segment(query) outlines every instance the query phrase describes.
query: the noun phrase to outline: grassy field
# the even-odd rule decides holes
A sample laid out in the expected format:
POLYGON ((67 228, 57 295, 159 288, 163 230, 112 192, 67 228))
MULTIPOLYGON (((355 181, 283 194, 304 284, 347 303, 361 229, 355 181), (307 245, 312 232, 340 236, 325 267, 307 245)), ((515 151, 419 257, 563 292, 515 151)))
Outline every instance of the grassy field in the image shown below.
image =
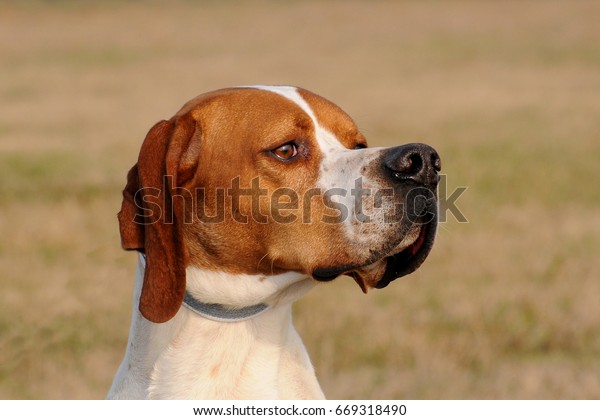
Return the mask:
POLYGON ((419 140, 435 146, 442 156, 449 195, 457 186, 469 187, 457 203, 469 223, 460 223, 449 213, 430 258, 420 271, 384 289, 364 296, 349 278, 318 287, 295 306, 295 318, 328 398, 600 398, 600 48, 599 1, 438 1, 190 2, 1 2, 0 11, 0 398, 103 398, 124 352, 129 323, 135 256, 120 249, 116 218, 126 172, 135 160, 144 134, 158 120, 170 116, 187 100, 201 92, 236 84, 291 84, 306 87, 338 103, 353 117, 373 145, 394 145, 419 140))

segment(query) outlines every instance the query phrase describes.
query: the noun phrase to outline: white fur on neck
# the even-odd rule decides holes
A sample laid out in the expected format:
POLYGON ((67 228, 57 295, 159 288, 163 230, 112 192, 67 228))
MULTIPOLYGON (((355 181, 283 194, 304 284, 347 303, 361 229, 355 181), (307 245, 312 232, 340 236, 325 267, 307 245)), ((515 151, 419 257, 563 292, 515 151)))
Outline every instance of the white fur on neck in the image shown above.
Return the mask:
POLYGON ((215 303, 234 308, 240 308, 265 303, 271 306, 280 305, 293 302, 314 287, 316 283, 308 278, 305 274, 293 272, 270 276, 264 275, 233 274, 208 270, 189 266, 186 270, 187 291, 197 300, 207 303, 215 303))
POLYGON ((234 306, 242 306, 265 302, 271 304, 271 309, 250 320, 232 323, 224 323, 203 318, 182 306, 174 318, 162 324, 155 324, 145 319, 138 310, 139 300, 144 274, 144 260, 139 256, 133 302, 133 314, 127 350, 107 397, 117 399, 138 399, 151 398, 174 399, 304 399, 324 398, 305 348, 291 321, 291 303, 313 287, 313 282, 296 273, 273 276, 232 275, 193 268, 186 269, 189 290, 198 299, 217 299, 213 303, 230 304, 234 306), (236 293, 239 287, 246 291, 246 295, 236 293))

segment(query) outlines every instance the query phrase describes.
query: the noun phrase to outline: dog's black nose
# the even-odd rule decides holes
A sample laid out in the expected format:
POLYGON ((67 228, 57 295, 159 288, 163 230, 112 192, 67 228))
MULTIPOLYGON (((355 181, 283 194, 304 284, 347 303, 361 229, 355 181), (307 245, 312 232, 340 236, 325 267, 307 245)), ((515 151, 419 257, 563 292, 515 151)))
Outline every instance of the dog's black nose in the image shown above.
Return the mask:
POLYGON ((419 184, 427 186, 435 187, 439 181, 439 177, 438 173, 441 169, 441 160, 436 150, 427 145, 419 143, 414 143, 392 148, 387 154, 384 159, 384 165, 390 171, 393 178, 400 181, 411 180, 419 184))

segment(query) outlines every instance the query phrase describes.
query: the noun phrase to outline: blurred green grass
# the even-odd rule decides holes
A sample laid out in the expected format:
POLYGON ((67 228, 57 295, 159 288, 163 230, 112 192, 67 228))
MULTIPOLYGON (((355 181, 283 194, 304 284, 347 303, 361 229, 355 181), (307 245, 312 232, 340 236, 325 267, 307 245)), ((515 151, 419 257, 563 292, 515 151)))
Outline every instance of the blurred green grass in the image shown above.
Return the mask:
POLYGON ((126 172, 135 160, 144 134, 156 121, 170 116, 187 100, 201 92, 232 85, 261 83, 301 85, 333 100, 354 117, 372 145, 391 145, 419 140, 434 145, 441 154, 450 192, 462 185, 469 189, 456 203, 470 223, 460 224, 449 214, 428 262, 416 273, 366 297, 347 278, 319 287, 296 305, 295 320, 329 398, 600 398, 600 261, 600 180, 597 169, 600 158, 600 51, 599 3, 584 0, 573 2, 508 1, 394 2, 185 2, 4 2, 0 10, 0 103, 0 365, 0 398, 103 398, 124 352, 129 323, 135 257, 120 250, 116 219, 126 172))

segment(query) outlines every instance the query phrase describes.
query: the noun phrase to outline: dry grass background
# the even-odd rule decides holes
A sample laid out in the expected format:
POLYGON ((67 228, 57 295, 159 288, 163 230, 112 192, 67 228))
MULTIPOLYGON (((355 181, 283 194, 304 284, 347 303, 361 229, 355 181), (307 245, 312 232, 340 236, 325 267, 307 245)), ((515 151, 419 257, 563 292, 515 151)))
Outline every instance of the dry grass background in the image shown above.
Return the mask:
POLYGON ((172 115, 183 102, 199 93, 224 86, 261 83, 302 85, 335 101, 352 115, 374 145, 389 145, 418 140, 433 144, 441 154, 450 192, 457 186, 470 187, 457 203, 470 222, 460 225, 451 215, 442 227, 432 255, 420 271, 366 297, 348 278, 317 288, 296 306, 295 319, 311 355, 325 391, 330 398, 600 398, 600 42, 600 2, 578 1, 508 1, 396 2, 392 1, 236 2, 2 2, 0 10, 0 398, 103 398, 123 354, 129 322, 135 256, 120 250, 116 218, 126 171, 133 164, 145 133, 155 121, 172 115))

